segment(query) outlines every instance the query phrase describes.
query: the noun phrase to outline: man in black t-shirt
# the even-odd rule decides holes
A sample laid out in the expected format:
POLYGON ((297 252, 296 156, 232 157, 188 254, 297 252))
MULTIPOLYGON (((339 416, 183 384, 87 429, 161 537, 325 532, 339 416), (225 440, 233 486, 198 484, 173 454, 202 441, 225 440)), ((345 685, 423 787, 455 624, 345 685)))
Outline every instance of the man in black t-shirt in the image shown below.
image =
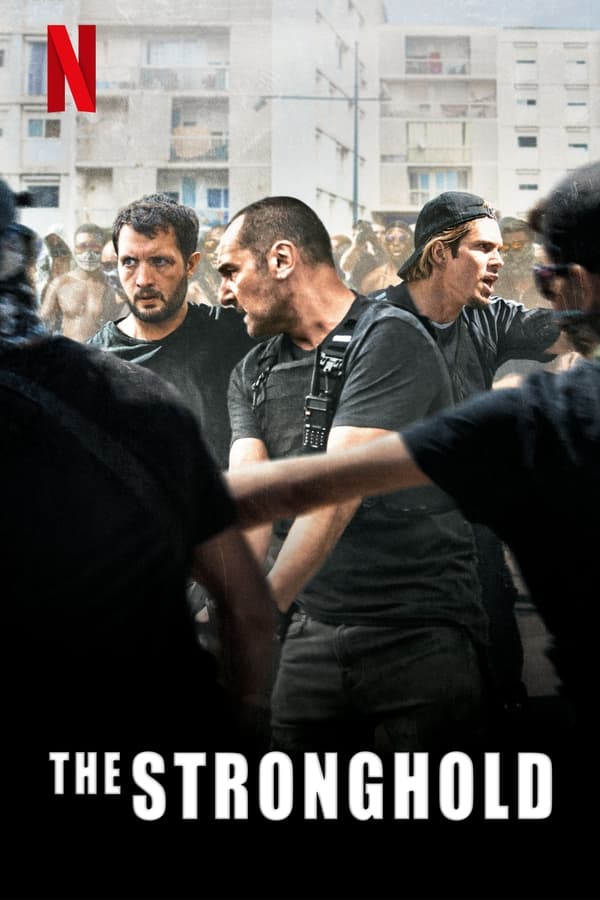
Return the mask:
MULTIPOLYGON (((472 530, 443 493, 429 489, 338 506, 277 529, 283 543, 268 576, 281 612, 292 611, 272 698, 274 740, 278 748, 289 751, 384 748, 408 751, 466 744, 480 723, 484 691, 478 650, 485 643, 487 622, 479 599, 472 530)), ((295 198, 278 197, 261 200, 238 213, 226 229, 219 249, 220 301, 242 311, 250 336, 276 336, 253 349, 233 371, 230 388, 232 433, 231 468, 303 451, 303 433, 326 429, 328 450, 367 442, 437 411, 450 403, 450 383, 437 347, 414 317, 387 304, 373 303, 349 290, 336 275, 328 233, 312 210, 295 198), (303 412, 307 395, 316 393, 315 411, 337 382, 341 389, 330 420, 321 425, 303 412), (326 385, 317 375, 322 359, 317 348, 325 343, 328 348, 345 348, 343 378, 335 379, 335 358, 327 362, 326 385)), ((269 535, 252 536, 258 553, 264 556, 269 535)))
MULTIPOLYGON (((435 339, 448 367, 455 404, 491 387, 497 370, 511 359, 550 361, 559 333, 550 309, 526 309, 522 304, 494 295, 494 288, 504 264, 501 253, 503 239, 493 208, 483 198, 467 192, 447 191, 430 200, 419 213, 415 228, 415 249, 398 271, 404 283, 370 295, 413 313, 435 339)), ((491 656, 496 687, 499 730, 509 738, 512 726, 521 722, 525 692, 521 680, 523 652, 514 609, 517 592, 505 561, 502 543, 488 528, 476 523, 475 530, 483 601, 490 618, 491 656)))
POLYGON ((226 399, 228 379, 233 366, 253 345, 238 317, 231 312, 202 305, 194 306, 185 300, 189 281, 201 257, 197 250, 198 220, 193 210, 177 203, 163 194, 146 196, 119 211, 113 227, 113 240, 118 257, 119 276, 130 312, 126 317, 108 323, 90 339, 89 343, 151 370, 176 387, 197 419, 208 447, 221 468, 226 467, 230 438, 226 399))

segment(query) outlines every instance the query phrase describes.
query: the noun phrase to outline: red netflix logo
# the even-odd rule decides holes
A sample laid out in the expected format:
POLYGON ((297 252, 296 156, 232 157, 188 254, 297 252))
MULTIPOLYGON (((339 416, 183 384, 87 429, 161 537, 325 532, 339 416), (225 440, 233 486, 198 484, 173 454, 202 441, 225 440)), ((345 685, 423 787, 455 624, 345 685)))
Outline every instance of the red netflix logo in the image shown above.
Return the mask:
POLYGON ((78 25, 78 42, 79 58, 75 53, 65 25, 47 25, 47 77, 48 87, 47 112, 63 112, 65 108, 65 78, 68 82, 76 108, 80 112, 96 112, 96 25, 78 25))

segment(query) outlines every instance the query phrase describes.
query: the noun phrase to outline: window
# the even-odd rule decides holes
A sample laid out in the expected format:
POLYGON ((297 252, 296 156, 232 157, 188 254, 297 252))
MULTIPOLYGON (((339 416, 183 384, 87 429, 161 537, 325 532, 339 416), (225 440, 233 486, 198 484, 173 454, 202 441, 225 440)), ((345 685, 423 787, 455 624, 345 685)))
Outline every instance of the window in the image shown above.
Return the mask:
POLYGON ((447 190, 468 190, 468 171, 464 169, 443 169, 439 170, 433 169, 421 170, 414 168, 409 170, 409 202, 415 206, 421 206, 434 196, 447 190))
POLYGON ((469 123, 457 121, 458 122, 407 122, 408 161, 412 162, 431 163, 444 163, 457 165, 471 162, 471 147, 469 123))
POLYGON ((194 209, 196 205, 196 182, 194 176, 184 176, 182 177, 181 188, 181 203, 194 209))
POLYGON ((583 135, 578 138, 573 135, 567 146, 567 165, 573 167, 586 163, 589 157, 589 144, 587 140, 585 140, 583 135))
POLYGON ((584 100, 568 100, 566 106, 566 122, 570 124, 577 124, 586 123, 589 121, 588 108, 588 103, 584 100))
POLYGON ((588 78, 588 68, 586 59, 578 58, 571 58, 566 60, 565 67, 565 81, 573 83, 578 83, 587 82, 588 78))
POLYGON ((533 148, 537 147, 537 136, 529 135, 518 135, 518 148, 533 148))
POLYGON ((28 184, 27 188, 33 199, 33 203, 34 207, 49 208, 53 207, 56 208, 59 206, 59 185, 28 184))
POLYGON ((209 209, 227 209, 229 205, 228 190, 227 188, 207 188, 207 205, 209 209))
POLYGON ((5 64, 5 51, 4 49, 0 49, 0 67, 3 67, 5 64))
POLYGON ((27 136, 30 138, 60 138, 60 133, 61 123, 59 119, 30 118, 27 122, 27 136))
POLYGON ((514 78, 517 83, 522 82, 537 82, 537 59, 533 56, 527 56, 518 56, 515 61, 515 67, 514 78))
POLYGON ((526 191, 538 191, 538 183, 519 183, 519 190, 526 191))
POLYGON ((525 125, 537 124, 538 118, 538 109, 537 90, 533 86, 527 90, 517 90, 515 99, 516 103, 516 122, 525 125))
POLYGON ((33 41, 29 43, 29 60, 27 78, 27 94, 32 95, 45 95, 47 91, 47 46, 46 42, 41 42, 33 41))
POLYGON ((206 45, 204 40, 187 39, 183 38, 179 40, 152 40, 148 42, 146 49, 147 64, 151 66, 171 66, 176 67, 190 65, 206 65, 206 45))

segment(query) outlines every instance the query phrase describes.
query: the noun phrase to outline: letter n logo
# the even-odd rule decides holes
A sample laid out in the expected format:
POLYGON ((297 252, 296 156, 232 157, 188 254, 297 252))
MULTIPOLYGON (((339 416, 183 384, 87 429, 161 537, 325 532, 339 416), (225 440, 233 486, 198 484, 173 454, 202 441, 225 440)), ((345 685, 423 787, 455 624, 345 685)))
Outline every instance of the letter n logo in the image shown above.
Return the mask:
POLYGON ((78 38, 79 60, 76 56, 65 25, 47 25, 47 75, 48 87, 47 112, 63 112, 65 108, 65 79, 68 81, 76 108, 81 112, 96 112, 96 25, 78 25, 78 38))

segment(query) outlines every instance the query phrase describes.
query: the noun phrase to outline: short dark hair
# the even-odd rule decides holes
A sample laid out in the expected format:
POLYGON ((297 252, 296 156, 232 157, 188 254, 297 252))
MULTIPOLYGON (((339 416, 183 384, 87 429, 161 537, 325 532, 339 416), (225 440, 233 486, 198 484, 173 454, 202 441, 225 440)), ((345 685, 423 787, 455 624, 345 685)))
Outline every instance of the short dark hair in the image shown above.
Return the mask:
POLYGON ((74 244, 75 244, 80 233, 89 233, 99 238, 104 245, 106 239, 104 230, 99 226, 93 223, 83 223, 77 227, 74 233, 74 244))
POLYGON ((185 261, 197 250, 199 223, 196 213, 189 207, 179 204, 167 195, 158 193, 147 195, 120 209, 113 225, 112 234, 113 245, 118 253, 118 240, 121 229, 125 225, 132 227, 135 231, 148 237, 154 237, 158 231, 167 231, 171 226, 174 232, 177 245, 185 261))
POLYGON ((238 212, 231 221, 245 217, 238 236, 238 242, 241 247, 250 249, 256 259, 263 260, 270 249, 277 240, 289 240, 298 248, 304 260, 310 265, 324 264, 335 268, 330 237, 322 221, 312 209, 297 198, 285 196, 264 198, 249 205, 238 212))
POLYGON ((529 212, 528 223, 538 235, 550 257, 557 263, 578 263, 590 272, 600 273, 600 244, 597 237, 600 232, 600 162, 595 162, 575 169, 559 182, 553 190, 529 212))

